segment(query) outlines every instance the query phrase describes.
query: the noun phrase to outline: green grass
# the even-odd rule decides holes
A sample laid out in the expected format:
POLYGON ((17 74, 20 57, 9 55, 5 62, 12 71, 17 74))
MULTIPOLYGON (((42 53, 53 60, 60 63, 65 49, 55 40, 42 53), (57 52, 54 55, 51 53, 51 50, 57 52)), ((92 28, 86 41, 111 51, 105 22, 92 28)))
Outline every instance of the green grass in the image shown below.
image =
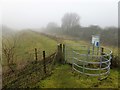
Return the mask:
POLYGON ((30 31, 25 31, 27 32, 22 32, 19 36, 20 38, 18 39, 20 39, 18 43, 19 43, 19 47, 17 52, 22 52, 20 53, 24 52, 28 52, 29 51, 34 52, 34 48, 36 48, 40 51, 42 52, 44 50, 49 53, 53 53, 56 49, 56 45, 57 45, 56 41, 53 40, 43 35, 42 35, 39 33, 34 32, 30 31))
MULTIPOLYGON (((53 72, 53 74, 45 79, 36 84, 36 87, 43 88, 90 88, 94 87, 109 88, 117 88, 118 86, 118 70, 116 69, 111 69, 110 74, 110 75, 106 80, 100 81, 99 81, 97 77, 90 77, 77 73, 76 72, 72 73, 72 68, 68 65, 58 65, 53 72)), ((18 35, 19 39, 18 41, 18 45, 16 49, 16 54, 18 55, 15 61, 17 64, 22 63, 24 64, 25 60, 31 60, 31 57, 34 61, 34 48, 37 48, 39 50, 38 57, 41 58, 42 56, 42 51, 45 50, 47 54, 46 54, 47 56, 51 54, 56 51, 57 42, 45 36, 35 32, 30 31, 26 31, 24 32, 20 32, 18 35)), ((76 41, 64 40, 63 44, 64 43, 80 45, 89 45, 89 43, 82 41, 76 41)), ((119 71, 120 73, 120 70, 119 71)))
MULTIPOLYGON (((102 81, 98 80, 98 77, 94 77, 88 76, 81 74, 80 74, 76 72, 72 73, 72 67, 68 66, 70 65, 64 64, 66 65, 58 65, 56 69, 54 70, 52 75, 49 77, 43 80, 36 85, 36 87, 43 88, 118 88, 118 76, 120 72, 120 70, 116 69, 117 68, 110 69, 110 74, 107 79, 103 80, 102 81)), ((64 40, 63 43, 71 45, 89 45, 89 43, 82 41, 76 41, 64 40)), ((72 47, 72 49, 77 49, 73 47, 72 47)), ((107 45, 107 47, 111 49, 111 47, 108 47, 107 45)), ((80 48, 79 46, 78 48, 80 48)), ((115 51, 117 51, 116 49, 115 51)))
POLYGON ((118 88, 118 71, 115 69, 111 69, 111 72, 108 78, 104 80, 100 81, 99 81, 97 77, 92 77, 84 75, 77 73, 73 72, 75 73, 72 73, 72 70, 70 66, 68 65, 60 65, 62 66, 57 66, 57 68, 53 71, 53 75, 49 77, 44 80, 43 80, 36 85, 37 87, 44 88, 96 88, 94 87, 101 88, 118 88))
MULTIPOLYGON (((62 42, 66 44, 70 44, 75 45, 73 44, 78 45, 90 45, 90 42, 82 41, 77 40, 79 41, 77 41, 65 40, 62 42)), ((112 50, 113 54, 118 55, 118 47, 114 46, 109 46, 102 44, 100 45, 107 48, 110 48, 108 49, 112 50)))
MULTIPOLYGON (((19 65, 21 64, 22 65, 26 63, 28 61, 35 60, 35 50, 33 49, 37 48, 38 52, 38 60, 42 60, 40 59, 44 56, 42 56, 42 53, 45 49, 46 53, 46 56, 48 56, 56 51, 57 47, 57 43, 56 41, 45 36, 40 34, 41 33, 33 32, 35 31, 31 31, 27 30, 29 31, 21 31, 17 33, 15 38, 17 38, 17 44, 15 48, 16 48, 15 51, 15 55, 14 62, 19 65)), ((2 61, 3 65, 6 65, 6 62, 3 54, 3 59, 2 61)), ((13 42, 12 38, 8 38, 9 42, 11 43, 13 42)), ((5 40, 4 37, 3 40, 5 40)))
POLYGON ((62 42, 66 44, 70 44, 75 45, 73 44, 78 45, 88 45, 90 44, 84 41, 75 41, 69 40, 65 40, 62 42))

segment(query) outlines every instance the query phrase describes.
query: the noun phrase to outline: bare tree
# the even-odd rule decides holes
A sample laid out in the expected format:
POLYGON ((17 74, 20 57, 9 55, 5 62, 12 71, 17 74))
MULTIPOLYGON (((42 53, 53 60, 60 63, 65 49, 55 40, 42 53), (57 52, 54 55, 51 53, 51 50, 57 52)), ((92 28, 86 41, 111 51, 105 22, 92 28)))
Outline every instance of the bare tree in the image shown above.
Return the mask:
POLYGON ((14 36, 7 38, 8 37, 3 37, 2 46, 2 50, 4 58, 5 59, 6 59, 8 67, 10 68, 13 73, 14 71, 14 70, 12 66, 14 65, 14 63, 15 51, 17 46, 17 42, 18 38, 15 36, 14 36))
POLYGON ((79 24, 79 22, 80 18, 78 14, 74 13, 67 13, 63 16, 62 21, 62 28, 66 29, 80 25, 79 24))
POLYGON ((59 27, 58 26, 55 22, 51 22, 47 24, 47 29, 51 29, 59 27))

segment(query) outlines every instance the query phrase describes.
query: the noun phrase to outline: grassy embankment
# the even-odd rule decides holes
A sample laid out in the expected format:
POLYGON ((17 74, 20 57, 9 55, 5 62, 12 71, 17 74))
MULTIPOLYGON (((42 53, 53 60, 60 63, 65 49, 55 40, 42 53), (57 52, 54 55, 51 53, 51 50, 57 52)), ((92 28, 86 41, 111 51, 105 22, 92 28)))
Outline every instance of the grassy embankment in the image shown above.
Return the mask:
MULTIPOLYGON (((17 68, 14 68, 14 72, 5 72, 10 69, 7 66, 7 62, 6 64, 4 57, 3 60, 4 63, 3 68, 3 88, 27 88, 25 87, 33 88, 37 82, 44 78, 48 75, 49 75, 51 71, 50 71, 52 67, 51 68, 52 63, 51 63, 46 67, 47 69, 47 75, 44 74, 43 69, 43 62, 39 61, 42 60, 42 51, 45 50, 46 52, 46 57, 52 54, 56 51, 56 47, 57 43, 56 41, 49 38, 45 36, 35 32, 31 31, 22 31, 16 34, 17 35, 16 38, 18 38, 16 47, 15 48, 15 54, 14 63, 16 63, 17 68), (38 50, 38 60, 36 64, 34 49, 37 48, 38 50), (33 61, 34 62, 29 62, 29 61, 33 61), (49 69, 47 68, 50 67, 49 69)), ((12 38, 8 38, 11 44, 12 42, 12 38)), ((50 58, 49 58, 45 60, 50 60, 50 58)))
MULTIPOLYGON (((46 57, 47 56, 55 52, 57 47, 55 46, 57 46, 57 42, 56 41, 49 38, 45 36, 35 32, 31 31, 21 31, 17 33, 16 32, 15 38, 17 38, 17 43, 15 47, 15 54, 14 63, 15 63, 20 66, 22 65, 26 65, 24 64, 28 62, 27 61, 35 60, 35 48, 37 48, 38 52, 38 60, 41 60, 42 56, 42 53, 45 49, 46 53, 46 57)), ((7 64, 4 58, 4 54, 3 53, 3 58, 2 63, 3 61, 3 66, 7 64)), ((11 40, 10 44, 12 44, 13 40, 12 36, 11 38, 8 38, 6 37, 10 42, 11 40)), ((3 39, 4 41, 4 38, 3 39)))

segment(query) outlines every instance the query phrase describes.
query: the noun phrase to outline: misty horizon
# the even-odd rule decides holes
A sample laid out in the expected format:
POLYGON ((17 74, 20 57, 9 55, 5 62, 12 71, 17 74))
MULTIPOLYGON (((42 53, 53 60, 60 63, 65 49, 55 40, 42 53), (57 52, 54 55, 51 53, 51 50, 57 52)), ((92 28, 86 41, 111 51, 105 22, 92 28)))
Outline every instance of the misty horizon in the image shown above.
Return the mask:
POLYGON ((18 30, 29 28, 27 29, 38 28, 42 28, 46 27, 49 22, 54 22, 59 26, 61 26, 61 20, 65 13, 77 13, 80 17, 80 25, 84 27, 87 27, 91 25, 97 25, 101 27, 102 28, 114 26, 114 27, 118 27, 118 0, 103 0, 99 1, 95 0, 87 1, 89 0, 57 0, 59 1, 54 0, 48 1, 50 0, 39 0, 41 1, 35 0, 25 0, 27 1, 19 0, 14 0, 8 1, 10 0, 5 0, 3 1, 2 2, 2 16, 0 19, 0 20, 2 23, 2 25, 15 29, 19 29, 18 30))

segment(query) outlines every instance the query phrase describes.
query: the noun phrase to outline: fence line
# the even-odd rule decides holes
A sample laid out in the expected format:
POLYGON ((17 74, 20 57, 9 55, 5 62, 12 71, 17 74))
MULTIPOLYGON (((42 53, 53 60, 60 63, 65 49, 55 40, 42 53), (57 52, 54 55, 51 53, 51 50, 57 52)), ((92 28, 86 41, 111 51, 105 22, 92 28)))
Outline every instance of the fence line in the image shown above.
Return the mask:
POLYGON ((33 54, 35 58, 35 60, 29 61, 29 63, 24 67, 20 70, 18 70, 14 73, 12 73, 8 72, 3 75, 3 88, 15 87, 19 88, 18 87, 24 88, 25 87, 29 87, 33 84, 29 84, 32 82, 32 79, 35 83, 34 84, 36 83, 47 76, 51 74, 52 70, 54 69, 54 65, 53 65, 55 61, 56 57, 56 53, 58 52, 55 52, 52 54, 46 57, 45 51, 43 51, 43 58, 41 60, 37 60, 39 59, 38 56, 38 54, 39 56, 38 51, 36 47, 35 50, 33 54), (23 84, 21 86, 21 83, 25 83, 23 84), (36 76, 33 75, 35 74, 36 76), (14 75, 14 79, 13 77, 14 75))

